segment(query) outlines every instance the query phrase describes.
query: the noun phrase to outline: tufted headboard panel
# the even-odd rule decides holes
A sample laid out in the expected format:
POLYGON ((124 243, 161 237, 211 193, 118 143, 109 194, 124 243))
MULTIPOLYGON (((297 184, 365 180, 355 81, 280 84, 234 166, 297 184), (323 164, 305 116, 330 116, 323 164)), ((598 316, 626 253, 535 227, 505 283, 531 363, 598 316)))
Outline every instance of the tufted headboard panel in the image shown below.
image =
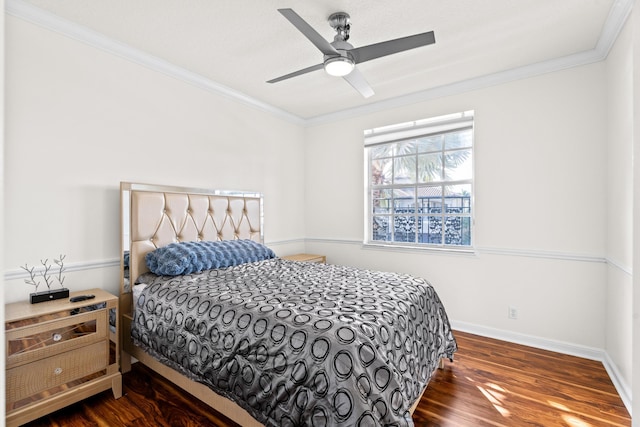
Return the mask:
MULTIPOLYGON (((195 189, 121 182, 121 193, 123 241, 123 251, 129 251, 129 276, 132 281, 148 270, 145 261, 145 255, 155 249, 175 242, 249 239, 263 243, 263 196, 258 193, 237 192, 195 189)), ((121 288, 121 293, 127 291, 121 288)))

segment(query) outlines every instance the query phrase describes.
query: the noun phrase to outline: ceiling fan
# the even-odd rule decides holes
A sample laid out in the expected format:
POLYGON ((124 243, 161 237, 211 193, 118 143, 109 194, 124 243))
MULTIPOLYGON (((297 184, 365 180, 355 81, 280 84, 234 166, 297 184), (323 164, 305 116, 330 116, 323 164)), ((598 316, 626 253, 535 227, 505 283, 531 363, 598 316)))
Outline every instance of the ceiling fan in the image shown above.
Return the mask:
POLYGON ((436 43, 433 31, 428 32, 355 48, 348 42, 350 29, 350 15, 344 12, 339 12, 331 14, 328 19, 329 24, 336 32, 333 42, 329 43, 314 29, 295 12, 291 9, 279 9, 277 10, 311 41, 324 55, 323 63, 311 66, 268 81, 267 83, 274 83, 297 76, 324 68, 329 75, 342 77, 349 83, 366 99, 375 93, 364 77, 355 66, 360 63, 400 52, 436 43))

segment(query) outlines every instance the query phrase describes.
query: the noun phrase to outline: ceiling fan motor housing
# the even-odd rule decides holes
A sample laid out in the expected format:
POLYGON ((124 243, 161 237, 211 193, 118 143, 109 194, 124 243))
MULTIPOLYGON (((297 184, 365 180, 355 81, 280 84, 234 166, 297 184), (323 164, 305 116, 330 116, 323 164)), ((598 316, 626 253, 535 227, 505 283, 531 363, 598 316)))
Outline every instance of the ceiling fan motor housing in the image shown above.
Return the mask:
MULTIPOLYGON (((341 57, 347 58, 353 61, 354 57, 349 53, 349 50, 353 49, 353 46, 349 43, 345 41, 334 41, 330 43, 333 47, 337 50, 341 57)), ((324 55, 324 59, 326 60, 330 58, 335 58, 337 55, 324 55)))

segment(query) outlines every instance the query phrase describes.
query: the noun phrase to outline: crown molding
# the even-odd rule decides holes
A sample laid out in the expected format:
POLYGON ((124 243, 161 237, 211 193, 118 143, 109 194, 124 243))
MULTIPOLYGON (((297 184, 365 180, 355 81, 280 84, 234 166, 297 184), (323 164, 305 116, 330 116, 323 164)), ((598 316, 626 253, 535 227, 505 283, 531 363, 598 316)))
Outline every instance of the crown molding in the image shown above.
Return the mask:
POLYGON ((188 83, 200 88, 214 93, 276 116, 297 125, 305 125, 304 119, 256 99, 250 96, 209 79, 126 44, 115 40, 95 31, 65 19, 21 0, 7 0, 5 4, 5 13, 58 33, 140 65, 152 70, 188 83))
POLYGON ((626 21, 633 7, 634 0, 615 0, 615 1, 611 8, 599 39, 595 49, 601 53, 603 61, 607 57, 626 21))
POLYGON ((605 60, 614 44, 632 9, 633 0, 615 0, 610 10, 599 39, 594 49, 570 55, 511 69, 445 85, 407 95, 381 101, 354 108, 318 116, 307 120, 307 125, 323 124, 362 115, 378 112, 443 97, 455 95, 527 78, 589 64, 605 60))
POLYGON ((579 53, 551 60, 528 65, 440 86, 433 88, 349 109, 314 117, 306 120, 306 125, 318 125, 396 108, 444 97, 451 96, 502 84, 543 74, 597 62, 603 59, 595 49, 593 50, 579 53))
POLYGON ((161 73, 189 83, 200 88, 237 101, 300 126, 310 126, 332 122, 363 115, 480 89, 526 78, 601 61, 607 57, 633 7, 634 0, 615 0, 610 10, 596 47, 592 50, 491 74, 397 97, 349 109, 305 119, 290 113, 168 62, 130 46, 107 37, 102 34, 67 20, 21 0, 5 0, 5 10, 8 14, 69 37, 161 73))

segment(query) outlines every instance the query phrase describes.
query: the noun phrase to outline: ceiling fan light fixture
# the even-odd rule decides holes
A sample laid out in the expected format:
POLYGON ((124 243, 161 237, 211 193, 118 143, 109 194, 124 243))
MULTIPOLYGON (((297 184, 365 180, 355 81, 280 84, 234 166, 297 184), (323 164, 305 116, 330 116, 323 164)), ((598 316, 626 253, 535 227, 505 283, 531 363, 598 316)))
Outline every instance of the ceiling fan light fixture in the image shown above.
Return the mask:
POLYGON ((324 63, 324 68, 327 74, 333 76, 340 77, 345 76, 352 72, 355 66, 354 62, 350 57, 343 56, 336 57, 327 59, 324 63))

